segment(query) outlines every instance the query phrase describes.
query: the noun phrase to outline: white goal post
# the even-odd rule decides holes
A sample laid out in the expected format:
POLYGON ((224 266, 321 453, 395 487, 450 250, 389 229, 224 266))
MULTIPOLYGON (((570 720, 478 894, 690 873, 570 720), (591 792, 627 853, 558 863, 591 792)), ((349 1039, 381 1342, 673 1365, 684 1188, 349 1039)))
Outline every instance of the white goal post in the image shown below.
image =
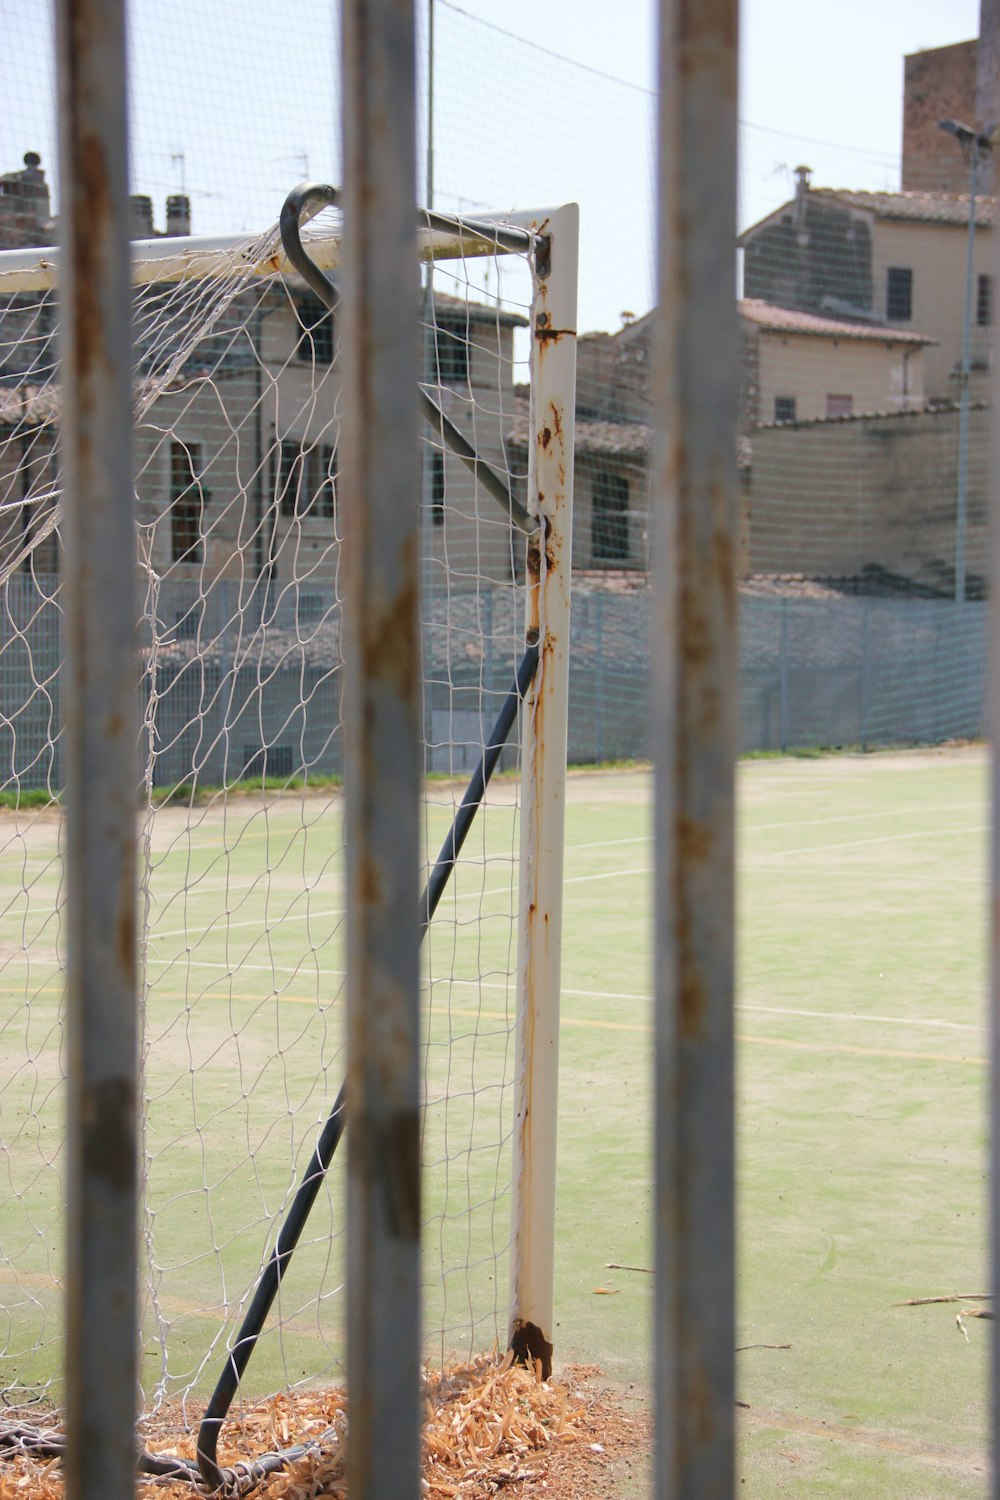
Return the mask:
MULTIPOLYGON (((342 633, 337 449, 341 408, 336 319, 287 260, 276 229, 256 237, 164 238, 133 243, 140 766, 138 801, 142 1103, 142 1377, 147 1411, 176 1395, 196 1407, 226 1360, 339 1086, 343 1065, 342 633)), ((568 690, 578 210, 570 207, 421 223, 425 358, 420 386, 438 414, 423 423, 420 474, 425 795, 421 806, 429 871, 529 645, 539 654, 495 779, 424 941, 422 1012, 425 1327, 428 1358, 444 1361, 509 1341, 520 1355, 551 1363, 560 929, 568 690)), ((6 1401, 14 1408, 61 1403, 63 865, 62 652, 57 251, 0 250, 0 1009, 6 1046, 0 1069, 0 1207, 6 1324, 0 1347, 6 1401)), ((339 1378, 343 1353, 343 1182, 329 1172, 245 1379, 258 1394, 339 1378)), ((313 264, 337 277, 340 213, 327 207, 302 238, 313 264)))

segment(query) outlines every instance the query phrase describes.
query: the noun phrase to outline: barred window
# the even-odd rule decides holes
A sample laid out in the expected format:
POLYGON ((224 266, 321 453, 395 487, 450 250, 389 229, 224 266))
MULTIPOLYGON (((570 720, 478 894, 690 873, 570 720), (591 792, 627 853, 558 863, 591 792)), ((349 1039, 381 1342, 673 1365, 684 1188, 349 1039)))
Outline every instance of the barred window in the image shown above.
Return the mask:
POLYGON ((887 271, 886 316, 888 321, 907 322, 912 319, 912 303, 913 273, 911 268, 889 267, 887 271))
POLYGON ((629 499, 629 485, 626 477, 611 470, 599 469, 594 472, 592 510, 592 550, 595 561, 623 561, 629 558, 629 530, 628 521, 629 499))
POLYGON ((199 563, 204 561, 203 515, 206 496, 201 482, 202 460, 202 444, 198 442, 185 442, 173 440, 170 445, 170 498, 171 554, 172 562, 199 563))
POLYGON ((303 297, 296 302, 296 316, 300 329, 296 349, 296 357, 300 362, 331 365, 334 357, 334 314, 316 297, 303 297))
POLYGON ((436 325, 435 334, 436 378, 438 383, 446 384, 465 383, 469 377, 469 339, 467 322, 450 319, 439 319, 436 325))

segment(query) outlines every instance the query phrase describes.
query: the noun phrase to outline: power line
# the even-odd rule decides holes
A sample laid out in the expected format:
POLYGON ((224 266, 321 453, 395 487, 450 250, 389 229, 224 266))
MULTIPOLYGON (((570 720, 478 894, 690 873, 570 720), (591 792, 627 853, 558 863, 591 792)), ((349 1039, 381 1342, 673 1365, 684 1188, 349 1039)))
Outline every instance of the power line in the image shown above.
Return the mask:
POLYGON ((652 99, 656 97, 655 91, 616 76, 549 48, 472 14, 449 0, 435 0, 435 3, 452 11, 477 24, 546 56, 568 64, 584 72, 616 84, 652 99))

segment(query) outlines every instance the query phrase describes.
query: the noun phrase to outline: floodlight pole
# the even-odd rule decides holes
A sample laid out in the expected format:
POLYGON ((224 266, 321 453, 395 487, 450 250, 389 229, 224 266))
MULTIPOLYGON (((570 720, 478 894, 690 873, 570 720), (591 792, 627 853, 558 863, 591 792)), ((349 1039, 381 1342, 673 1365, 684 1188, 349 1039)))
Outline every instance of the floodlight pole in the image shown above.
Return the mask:
POLYGON ((972 305, 973 299, 977 180, 979 164, 982 155, 991 153, 990 132, 978 132, 956 120, 949 119, 938 122, 938 127, 956 138, 963 150, 968 150, 970 169, 969 207, 963 317, 963 338, 959 381, 960 389, 959 443, 956 510, 955 569, 955 600, 960 604, 965 602, 966 594, 967 480, 968 468, 972 305))

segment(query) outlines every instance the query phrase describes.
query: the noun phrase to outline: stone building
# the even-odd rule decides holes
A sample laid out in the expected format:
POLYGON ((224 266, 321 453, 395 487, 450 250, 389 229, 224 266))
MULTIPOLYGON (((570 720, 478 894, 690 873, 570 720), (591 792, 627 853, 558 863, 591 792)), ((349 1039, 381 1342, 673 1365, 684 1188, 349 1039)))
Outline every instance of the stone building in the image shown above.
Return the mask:
MULTIPOLYGON (((744 253, 744 294, 749 299, 820 316, 872 324, 890 335, 915 333, 925 338, 924 385, 928 401, 946 403, 956 399, 962 348, 969 210, 969 198, 928 192, 882 192, 813 188, 809 168, 798 168, 796 197, 745 231, 739 241, 744 253)), ((994 216, 994 200, 984 195, 976 204, 972 346, 972 376, 975 396, 983 395, 992 342, 993 300, 993 254, 989 232, 994 216)))

